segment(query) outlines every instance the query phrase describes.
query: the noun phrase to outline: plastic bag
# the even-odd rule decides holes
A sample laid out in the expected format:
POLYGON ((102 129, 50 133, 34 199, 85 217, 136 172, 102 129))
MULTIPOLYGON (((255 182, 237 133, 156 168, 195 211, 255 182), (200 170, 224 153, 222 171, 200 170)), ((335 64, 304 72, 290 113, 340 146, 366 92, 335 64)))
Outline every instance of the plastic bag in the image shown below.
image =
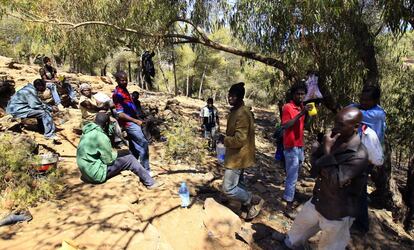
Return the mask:
POLYGON ((307 88, 307 92, 305 97, 304 100, 305 101, 313 99, 322 99, 323 97, 319 89, 318 82, 318 76, 317 76, 313 74, 311 75, 310 75, 306 82, 307 88))
POLYGON ((382 146, 375 131, 370 128, 366 126, 363 126, 362 130, 361 139, 362 144, 366 147, 368 154, 368 159, 370 163, 376 166, 380 166, 383 164, 384 160, 384 156, 382 146))

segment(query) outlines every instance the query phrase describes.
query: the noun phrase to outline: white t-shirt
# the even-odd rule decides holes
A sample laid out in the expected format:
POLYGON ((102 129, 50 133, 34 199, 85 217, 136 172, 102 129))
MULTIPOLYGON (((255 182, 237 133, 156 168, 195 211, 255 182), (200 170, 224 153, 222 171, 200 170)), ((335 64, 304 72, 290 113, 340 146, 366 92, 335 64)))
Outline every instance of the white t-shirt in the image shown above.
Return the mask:
POLYGON ((200 117, 203 118, 207 118, 207 124, 210 124, 214 126, 216 124, 217 120, 216 120, 218 116, 218 109, 213 106, 211 109, 206 106, 202 108, 200 112, 200 117))

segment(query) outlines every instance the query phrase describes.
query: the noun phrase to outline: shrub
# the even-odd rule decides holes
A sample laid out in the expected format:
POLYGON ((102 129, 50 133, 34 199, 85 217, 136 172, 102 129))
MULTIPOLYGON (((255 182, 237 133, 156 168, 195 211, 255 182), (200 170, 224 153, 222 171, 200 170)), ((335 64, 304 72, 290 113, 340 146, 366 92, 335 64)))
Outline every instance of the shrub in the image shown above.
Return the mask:
POLYGON ((17 140, 10 135, 0 136, 0 186, 2 202, 1 206, 6 209, 22 209, 35 204, 40 201, 51 199, 62 189, 61 174, 59 170, 52 170, 45 175, 39 175, 33 168, 33 163, 38 162, 38 158, 31 153, 34 151, 34 145, 25 141, 17 140))
POLYGON ((207 149, 207 141, 200 137, 199 134, 197 125, 189 120, 181 118, 177 121, 173 122, 173 124, 169 124, 169 128, 163 132, 163 136, 165 136, 167 140, 165 152, 165 159, 170 162, 179 161, 183 163, 194 164, 203 164, 207 154, 206 147, 207 149))

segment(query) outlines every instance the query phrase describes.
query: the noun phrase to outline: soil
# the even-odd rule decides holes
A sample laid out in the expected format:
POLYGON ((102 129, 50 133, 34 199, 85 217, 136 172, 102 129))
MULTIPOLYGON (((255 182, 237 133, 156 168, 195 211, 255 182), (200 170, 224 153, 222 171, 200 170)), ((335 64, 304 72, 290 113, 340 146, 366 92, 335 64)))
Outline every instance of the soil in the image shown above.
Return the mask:
MULTIPOLYGON (((270 237, 274 231, 286 233, 293 221, 282 214, 284 205, 281 199, 283 190, 284 170, 272 160, 275 148, 270 138, 273 131, 275 116, 272 110, 253 108, 256 124, 257 166, 246 171, 246 178, 249 189, 264 198, 266 202, 260 215, 251 222, 241 222, 253 229, 253 242, 247 243, 239 237, 224 241, 211 236, 203 223, 203 203, 206 198, 211 197, 223 204, 228 204, 220 191, 223 169, 217 162, 213 154, 208 156, 207 163, 202 165, 170 164, 163 159, 164 145, 161 141, 150 144, 150 157, 152 170, 159 175, 155 178, 165 183, 165 189, 148 191, 133 174, 126 172, 100 185, 84 184, 80 179, 80 175, 76 163, 76 149, 80 136, 74 131, 80 124, 80 110, 68 108, 66 112, 67 121, 60 125, 58 119, 59 136, 63 139, 61 145, 54 145, 43 139, 42 135, 25 127, 22 132, 34 138, 38 143, 54 149, 62 157, 59 165, 65 172, 64 178, 65 186, 64 190, 57 199, 41 203, 29 209, 33 217, 32 221, 0 228, 0 249, 55 249, 61 247, 63 241, 72 241, 80 249, 279 249, 280 243, 270 237), (185 180, 191 189, 192 205, 188 208, 181 208, 178 193, 179 184, 185 180)), ((349 249, 413 249, 413 238, 404 231, 401 225, 393 222, 390 212, 370 208, 371 230, 366 236, 353 235, 353 239, 349 249)), ((16 64, 21 69, 9 69, 6 65, 12 59, 0 57, 0 74, 5 74, 14 79, 18 88, 37 78, 38 67, 16 64)), ((199 110, 204 105, 203 101, 182 97, 177 97, 182 115, 195 120, 199 110)), ((308 178, 305 169, 299 179, 296 205, 300 205, 310 198, 314 181, 308 178)), ((106 84, 98 77, 63 73, 80 82, 86 81, 92 84, 94 89, 110 94, 115 86, 106 84)), ((136 90, 146 94, 141 95, 142 104, 154 103, 162 107, 171 96, 143 91, 136 86, 129 86, 130 91, 136 90)), ((222 132, 225 127, 225 118, 228 108, 223 104, 216 104, 221 112, 222 132)), ((318 239, 317 235, 309 241, 315 247, 318 239)), ((6 214, 7 211, 1 211, 0 216, 6 214)), ((237 210, 236 204, 232 209, 237 210)))

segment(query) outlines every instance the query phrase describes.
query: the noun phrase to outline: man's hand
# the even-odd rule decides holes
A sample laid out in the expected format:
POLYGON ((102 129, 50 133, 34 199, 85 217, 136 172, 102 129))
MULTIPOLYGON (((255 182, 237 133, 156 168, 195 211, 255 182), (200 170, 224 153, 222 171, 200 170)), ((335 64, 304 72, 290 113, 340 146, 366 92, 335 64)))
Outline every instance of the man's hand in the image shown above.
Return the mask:
POLYGON ((56 106, 52 106, 52 112, 59 112, 59 108, 56 106))
POLYGON ((327 155, 331 153, 331 150, 336 141, 339 137, 341 134, 339 133, 332 137, 332 132, 326 134, 323 139, 323 146, 324 154, 327 155))
POLYGON ((307 103, 301 111, 301 115, 304 115, 311 110, 312 110, 313 106, 312 105, 308 103, 308 105, 307 103))
POLYGON ((140 126, 142 126, 144 123, 145 122, 137 119, 135 119, 134 122, 135 123, 140 126))

